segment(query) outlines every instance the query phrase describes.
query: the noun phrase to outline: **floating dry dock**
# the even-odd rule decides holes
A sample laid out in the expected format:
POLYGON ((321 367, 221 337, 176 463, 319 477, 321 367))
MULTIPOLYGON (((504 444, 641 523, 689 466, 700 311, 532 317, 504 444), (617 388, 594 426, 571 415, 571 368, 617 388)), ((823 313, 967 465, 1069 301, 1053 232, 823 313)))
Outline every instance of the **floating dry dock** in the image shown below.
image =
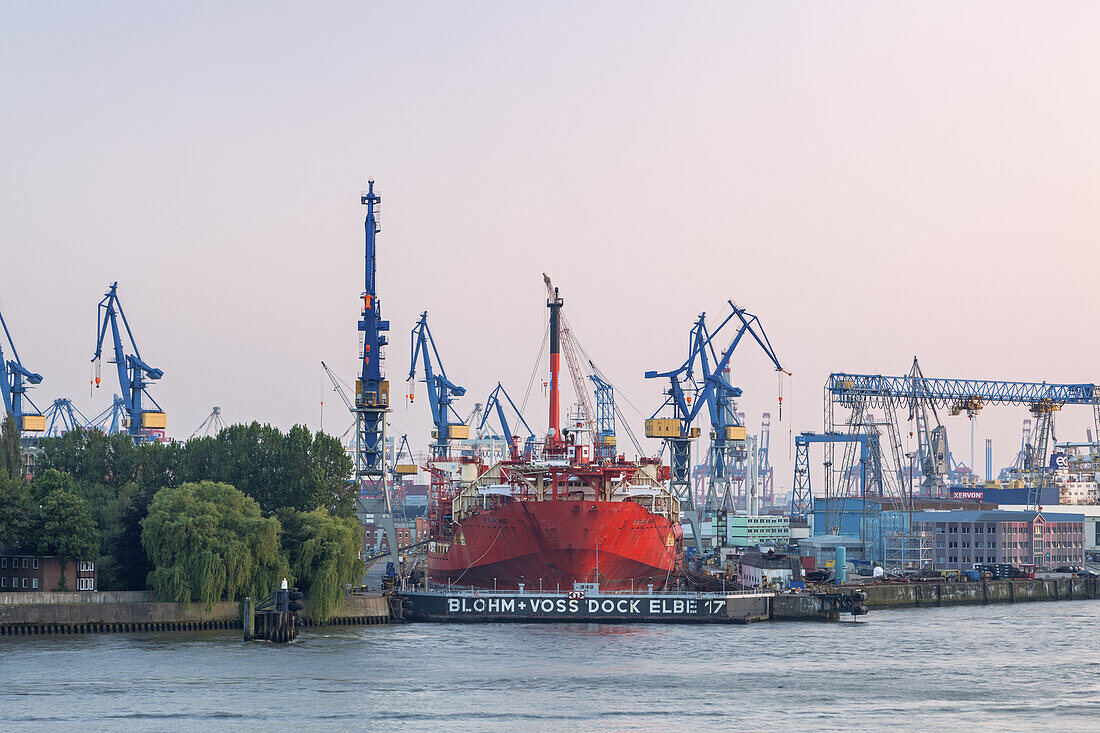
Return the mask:
MULTIPOLYGON (((772 619, 772 604, 779 597, 773 592, 739 592, 717 593, 688 592, 618 593, 595 591, 549 592, 456 590, 418 590, 400 592, 405 618, 411 621, 483 623, 512 622, 678 623, 699 624, 741 624, 772 619)), ((811 594, 820 597, 815 613, 805 616, 834 620, 841 613, 860 615, 867 612, 861 604, 865 596, 857 592, 838 594, 811 594)))

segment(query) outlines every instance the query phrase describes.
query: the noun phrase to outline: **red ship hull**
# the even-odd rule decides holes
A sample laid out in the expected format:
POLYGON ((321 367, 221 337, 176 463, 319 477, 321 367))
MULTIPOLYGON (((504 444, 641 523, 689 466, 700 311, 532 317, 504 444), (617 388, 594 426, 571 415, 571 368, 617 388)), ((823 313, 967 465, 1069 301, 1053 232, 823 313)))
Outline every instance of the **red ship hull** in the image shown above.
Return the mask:
POLYGON ((571 589, 574 582, 597 583, 606 590, 644 589, 649 583, 662 590, 676 571, 682 540, 681 527, 632 501, 513 501, 501 507, 472 514, 455 526, 451 543, 435 542, 429 548, 428 577, 433 584, 513 589, 523 582, 529 590, 537 587, 571 589))

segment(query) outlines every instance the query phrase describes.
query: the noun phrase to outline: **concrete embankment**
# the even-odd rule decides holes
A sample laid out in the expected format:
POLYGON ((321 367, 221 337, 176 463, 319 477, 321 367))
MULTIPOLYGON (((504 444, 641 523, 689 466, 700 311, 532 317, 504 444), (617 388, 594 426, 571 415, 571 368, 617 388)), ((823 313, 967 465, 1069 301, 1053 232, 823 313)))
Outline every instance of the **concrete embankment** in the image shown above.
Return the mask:
MULTIPOLYGON (((49 634, 176 631, 242 628, 240 605, 236 602, 218 602, 209 611, 203 603, 184 604, 157 602, 154 594, 143 592, 56 592, 52 593, 0 593, 0 636, 49 634)), ((391 623, 389 599, 381 596, 355 596, 345 598, 339 610, 325 625, 358 625, 391 623)), ((302 613, 301 624, 307 626, 318 625, 309 618, 307 609, 302 613)))
MULTIPOLYGON (((1100 598, 1100 578, 1062 578, 1028 580, 895 584, 857 586, 845 585, 844 591, 860 590, 868 595, 864 605, 873 610, 896 608, 1005 603, 1093 599, 1100 598)), ((822 617, 821 598, 814 595, 780 595, 773 600, 771 616, 772 620, 802 620, 822 617)))

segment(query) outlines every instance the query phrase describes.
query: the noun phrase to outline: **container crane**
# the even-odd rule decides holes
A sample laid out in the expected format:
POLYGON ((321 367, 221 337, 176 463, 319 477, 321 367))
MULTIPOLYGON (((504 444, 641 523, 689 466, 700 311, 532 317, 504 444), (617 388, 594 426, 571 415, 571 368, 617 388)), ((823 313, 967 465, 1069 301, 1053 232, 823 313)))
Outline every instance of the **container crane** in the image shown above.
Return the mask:
POLYGON ((39 385, 43 378, 40 374, 30 371, 23 366, 5 321, 0 312, 0 323, 3 327, 5 338, 11 350, 12 359, 5 360, 2 341, 0 344, 0 365, 4 372, 0 385, 6 414, 13 418, 21 432, 40 432, 46 429, 46 419, 26 394, 28 385, 39 385))
POLYGON ((511 407, 512 412, 527 431, 523 453, 529 457, 532 451, 535 438, 533 430, 528 425, 517 407, 500 382, 490 394, 486 402, 483 416, 478 427, 479 434, 492 414, 496 415, 500 425, 502 438, 509 446, 510 460, 516 461, 520 459, 519 441, 521 437, 512 431, 506 415, 505 404, 511 407))
MULTIPOLYGON (((457 385, 448 379, 429 328, 427 319, 428 315, 425 310, 411 332, 411 348, 410 369, 407 382, 415 380, 418 363, 423 362, 423 381, 427 386, 429 404, 435 428, 432 433, 434 441, 431 446, 433 460, 445 460, 449 458, 450 439, 469 439, 469 426, 462 422, 452 403, 453 399, 465 395, 465 388, 457 385), (451 421, 452 414, 456 422, 451 421)), ((410 399, 414 399, 414 392, 410 386, 410 399)))
POLYGON ((97 329, 98 337, 93 361, 96 370, 94 383, 97 389, 100 385, 100 366, 103 346, 108 327, 111 329, 114 352, 113 362, 116 366, 123 405, 127 420, 124 426, 131 437, 137 442, 154 440, 150 430, 165 430, 167 416, 147 391, 147 380, 159 380, 163 375, 163 371, 148 365, 141 357, 117 293, 117 281, 111 286, 99 304, 97 316, 97 329), (118 320, 122 321, 132 352, 128 354, 124 347, 118 320), (145 408, 142 401, 147 398, 153 405, 155 410, 145 408))

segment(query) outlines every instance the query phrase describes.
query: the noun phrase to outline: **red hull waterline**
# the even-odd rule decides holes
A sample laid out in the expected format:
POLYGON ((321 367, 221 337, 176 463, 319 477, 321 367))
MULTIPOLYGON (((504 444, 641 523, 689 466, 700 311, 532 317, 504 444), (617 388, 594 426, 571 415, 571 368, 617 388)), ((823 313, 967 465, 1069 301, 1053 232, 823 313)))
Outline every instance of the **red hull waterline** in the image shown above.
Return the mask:
POLYGON ((436 541, 429 546, 428 579, 432 584, 514 589, 522 583, 528 588, 572 590, 574 582, 595 583, 605 590, 645 589, 651 582, 655 589, 663 589, 676 572, 683 530, 667 518, 650 513, 646 508, 632 501, 565 501, 516 501, 497 508, 474 513, 455 526, 451 543, 436 541))

